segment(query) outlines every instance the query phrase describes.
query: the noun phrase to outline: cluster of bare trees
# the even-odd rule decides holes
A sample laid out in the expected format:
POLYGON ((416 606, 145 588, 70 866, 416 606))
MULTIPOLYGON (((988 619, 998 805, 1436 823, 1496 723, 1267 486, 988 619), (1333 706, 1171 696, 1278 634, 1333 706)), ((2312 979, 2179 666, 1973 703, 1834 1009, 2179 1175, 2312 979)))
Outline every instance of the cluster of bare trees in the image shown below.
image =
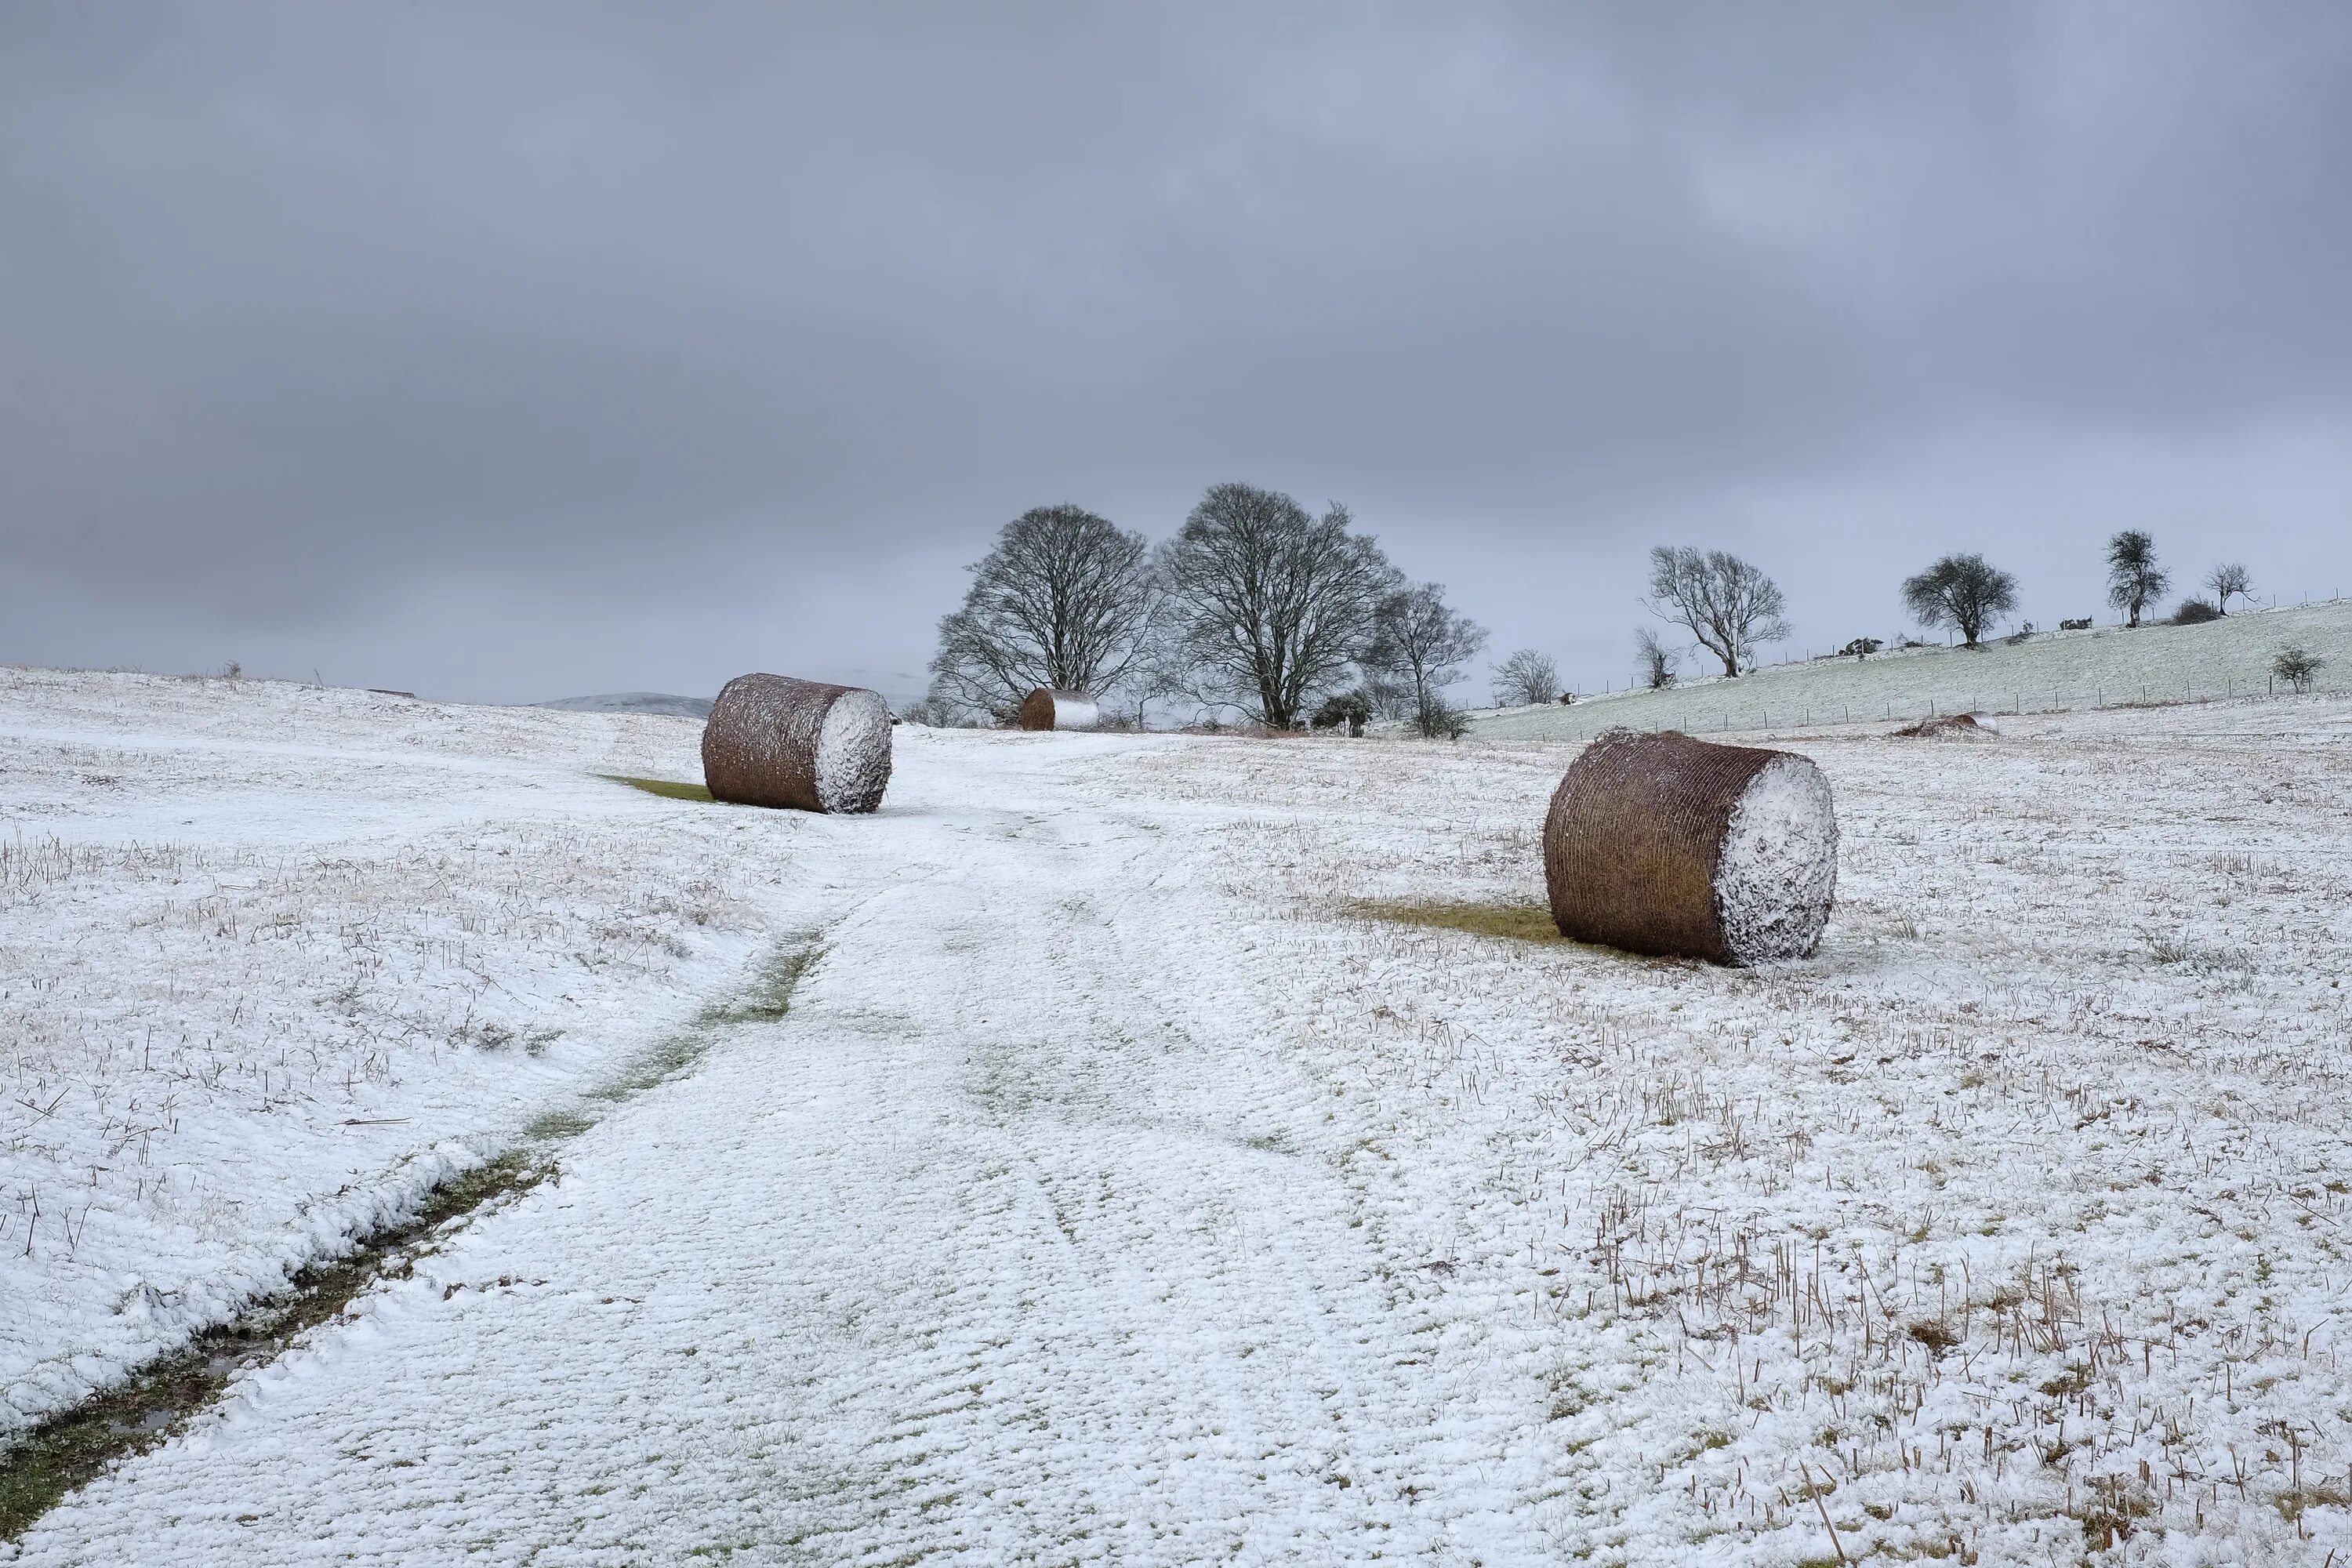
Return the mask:
MULTIPOLYGON (((1695 647, 1720 662, 1727 678, 1753 668, 1758 647, 1788 636, 1781 592, 1754 565, 1725 552, 1660 546, 1653 550, 1649 596, 1642 602, 1660 619, 1686 632, 1695 647)), ((1986 632, 2018 604, 2017 580, 1977 552, 1948 554, 1901 584, 1901 598, 1921 626, 1951 627, 1968 647, 1979 647, 1986 632)), ((2112 536, 2107 547, 2109 600, 2135 626, 2168 589, 2171 578, 2158 562, 2153 538, 2144 531, 2126 530, 2112 536)), ((2222 563, 2203 579, 2213 597, 2185 601, 2172 617, 2181 624, 2226 616, 2231 600, 2251 595, 2252 576, 2242 563, 2222 563)), ((1654 689, 1673 686, 1679 677, 1679 652, 1652 627, 1636 632, 1637 679, 1654 689)), ((1856 638, 1844 651, 1864 655, 1883 645, 1876 638, 1856 638)))
MULTIPOLYGON (((1206 715, 1234 712, 1271 728, 1343 725, 1354 732, 1372 715, 1408 720, 1423 735, 1459 735, 1464 724, 1444 695, 1487 644, 1487 632, 1448 603, 1442 584, 1409 582, 1338 502, 1313 515, 1290 496, 1239 482, 1211 486, 1172 537, 1157 545, 1075 505, 1036 509, 1008 523, 973 573, 963 605, 942 619, 925 716, 939 723, 1006 719, 1036 686, 1084 690, 1140 716, 1155 701, 1206 715)), ((1646 609, 1735 678, 1754 668, 1760 647, 1789 637, 1782 591, 1757 566, 1724 551, 1659 545, 1652 551, 1646 609)), ((1978 552, 1946 555, 1901 583, 1902 601, 1921 626, 1951 627, 1970 648, 2019 602, 2016 579, 1978 552)), ((2109 601, 2137 626, 2171 584, 2147 532, 2126 529, 2108 541, 2109 601)), ((1506 706, 1568 700, 1550 657, 1520 648, 1492 669, 1493 700, 1506 706)), ((2225 562, 2204 578, 2213 598, 2182 604, 2175 620, 2212 619, 2252 589, 2245 566, 2225 562)), ((1651 626, 1636 632, 1637 678, 1656 689, 1678 680, 1683 650, 1651 626)), ((1846 650, 1866 654, 1881 644, 1864 637, 1846 650)))
POLYGON ((1286 494, 1230 482, 1210 487, 1173 537, 1158 546, 1076 506, 1036 509, 1005 526, 988 555, 975 566, 964 603, 942 620, 926 717, 946 722, 1005 718, 1035 686, 1083 689, 1140 712, 1154 700, 1240 713, 1270 728, 1293 729, 1338 699, 1342 715, 1381 711, 1412 719, 1424 734, 1458 733, 1460 724, 1443 695, 1486 644, 1486 631, 1448 605, 1441 584, 1410 584, 1337 502, 1317 517, 1286 494))

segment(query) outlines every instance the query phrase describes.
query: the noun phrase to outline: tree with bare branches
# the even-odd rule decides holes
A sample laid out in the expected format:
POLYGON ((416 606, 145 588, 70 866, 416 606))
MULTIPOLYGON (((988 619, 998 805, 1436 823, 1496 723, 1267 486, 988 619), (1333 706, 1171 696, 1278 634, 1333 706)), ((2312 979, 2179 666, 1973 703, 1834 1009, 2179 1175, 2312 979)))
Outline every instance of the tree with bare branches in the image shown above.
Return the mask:
POLYGON ((1355 533, 1348 509, 1335 502, 1318 520, 1287 496, 1238 482, 1209 488, 1175 536, 1160 547, 1160 563, 1167 601, 1171 665, 1182 688, 1203 700, 1237 704, 1272 728, 1292 728, 1314 697, 1339 686, 1373 646, 1379 604, 1400 585, 1399 575, 1370 536, 1355 533))
POLYGON ((1641 666, 1642 677, 1649 689, 1663 689, 1674 687, 1678 678, 1678 656, 1650 627, 1640 627, 1635 634, 1636 655, 1641 666))
POLYGON ((970 568, 973 578, 961 606, 942 619, 932 668, 931 710, 941 714, 987 713, 1003 718, 1037 687, 1086 691, 1102 698, 1141 673, 1160 601, 1157 575, 1145 538, 1074 505, 1034 509, 1004 526, 988 555, 970 568))
POLYGON ((2143 531, 2125 530, 2113 535, 2108 544, 2109 599, 2114 607, 2127 612, 2129 626, 2137 627, 2147 606, 2160 598, 2169 585, 2169 576, 2157 563, 2152 536, 2143 531))
POLYGON ((1489 633, 1446 603, 1443 584, 1427 583, 1398 588, 1381 597, 1375 610, 1373 640, 1361 661, 1370 668, 1389 672, 1412 693, 1412 712, 1417 731, 1427 737, 1456 734, 1443 691, 1459 679, 1461 668, 1485 647, 1489 633))
POLYGON ((1552 703, 1561 689, 1556 664, 1550 657, 1537 650, 1522 648, 1513 653, 1491 671, 1491 696, 1497 706, 1518 706, 1552 703))
POLYGON ((1994 616, 2015 608, 2017 587, 2012 575, 1990 565, 1980 553, 1947 555, 1902 584, 1902 595, 1915 617, 1924 626, 1950 625, 1961 633, 1966 647, 1978 648, 1982 630, 1994 616))
POLYGON ((2229 600, 2234 596, 2243 597, 2251 595, 2252 584, 2249 569, 2242 563, 2225 563, 2215 565, 2203 581, 2214 596, 2213 603, 2221 614, 2227 616, 2229 600))
POLYGON ((1749 666, 1758 645, 1784 639, 1789 634, 1781 592, 1759 568, 1725 552, 1660 546, 1652 550, 1651 595, 1643 605, 1662 619, 1686 628, 1699 645, 1722 662, 1727 678, 1735 678, 1749 666))

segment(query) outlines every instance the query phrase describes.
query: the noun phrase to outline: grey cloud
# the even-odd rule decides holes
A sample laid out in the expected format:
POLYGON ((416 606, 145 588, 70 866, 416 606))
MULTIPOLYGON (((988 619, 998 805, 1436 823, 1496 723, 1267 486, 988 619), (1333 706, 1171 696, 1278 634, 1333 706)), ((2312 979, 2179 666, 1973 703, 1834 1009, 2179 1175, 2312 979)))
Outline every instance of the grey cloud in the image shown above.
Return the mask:
POLYGON ((1029 504, 1072 498, 1163 532, 1206 482, 1235 476, 1349 500, 1417 575, 1441 577, 1510 645, 1538 642, 1599 673, 1620 666, 1640 552, 1661 536, 1769 550, 1806 626, 1894 616, 1885 565, 1958 541, 2033 554, 2070 527, 2088 564, 2100 528, 2152 515, 2189 550, 2223 521, 2167 511, 2189 490, 2264 495, 2281 553, 2341 552, 2316 522, 2352 500, 2339 465, 2298 458, 2294 485, 2243 466, 2325 447, 2352 401, 2347 313, 2352 16, 2332 6, 1852 5, 1762 7, 1076 7, 25 5, 1 11, 0 359, 0 658, 215 662, 227 639, 474 696, 719 679, 745 663, 908 673, 991 529, 1029 504))

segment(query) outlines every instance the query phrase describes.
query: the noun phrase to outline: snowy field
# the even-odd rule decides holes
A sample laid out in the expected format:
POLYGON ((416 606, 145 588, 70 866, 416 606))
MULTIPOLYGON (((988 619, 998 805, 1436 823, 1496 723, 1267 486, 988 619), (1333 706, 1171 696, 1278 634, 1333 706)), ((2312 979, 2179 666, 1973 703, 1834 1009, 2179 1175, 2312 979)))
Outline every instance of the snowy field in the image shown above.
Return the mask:
POLYGON ((1538 925, 1540 812, 1573 747, 898 731, 898 773, 878 816, 838 821, 657 799, 593 775, 696 776, 690 721, 423 705, 296 687, 0 672, 1 1056, 0 1320, 16 1419, 56 1407, 671 1040, 786 953, 812 955, 785 1015, 725 1030, 689 1071, 622 1101, 561 1146, 561 1177, 493 1209, 171 1438, 67 1500, 20 1542, 23 1562, 1066 1563, 2323 1563, 2352 1560, 2352 1110, 2343 910, 2352 895, 2352 700, 2252 701, 2000 721, 1998 735, 1919 742, 1848 730, 1780 735, 1829 773, 1844 823, 1840 904, 1818 959, 1743 973, 1449 928, 1538 925))
POLYGON ((2299 646, 2327 661, 2315 684, 2320 690, 2352 689, 2352 600, 2227 616, 2195 626, 2156 625, 2039 634, 2021 643, 1991 638, 1978 649, 1937 647, 1886 651, 1865 659, 1818 658, 1766 666, 1735 680, 1722 679, 1717 663, 1703 653, 1683 658, 1681 685, 1659 691, 1618 689, 1573 705, 1481 711, 1471 718, 1481 739, 1580 742, 1614 725, 1706 733, 1800 724, 1882 723, 1958 711, 2032 713, 2231 698, 2272 690, 2272 659, 2286 645, 2299 646))

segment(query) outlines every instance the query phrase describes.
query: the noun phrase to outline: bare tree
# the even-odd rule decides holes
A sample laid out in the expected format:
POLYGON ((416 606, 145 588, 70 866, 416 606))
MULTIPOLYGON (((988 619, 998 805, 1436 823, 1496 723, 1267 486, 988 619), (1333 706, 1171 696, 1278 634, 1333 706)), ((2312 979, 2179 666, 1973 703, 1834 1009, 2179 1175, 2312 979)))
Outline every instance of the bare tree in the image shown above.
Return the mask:
POLYGON ((1663 689, 1673 687, 1678 679, 1677 655, 1665 645, 1650 627, 1636 628, 1635 640, 1637 658, 1641 661, 1643 676, 1649 689, 1663 689))
POLYGON ((1513 653, 1491 671, 1491 696, 1497 706, 1517 706, 1550 703, 1559 695, 1560 686, 1556 664, 1551 658, 1537 650, 1522 648, 1513 653))
POLYGON ((1980 553, 1948 555, 1902 584, 1902 595, 1910 611, 1924 625, 1950 625, 1960 632, 1967 647, 1977 647, 1985 625, 1994 616, 2015 608, 2016 584, 2011 575, 1990 565, 1980 553))
POLYGON ((2139 626, 2144 608, 2161 596, 2169 585, 2169 576, 2157 563, 2152 537, 2145 531, 2126 529, 2113 535, 2108 544, 2109 597, 2112 606, 2127 612, 2129 626, 2139 626))
POLYGON ((1737 677, 1750 662, 1757 645, 1784 639, 1789 634, 1780 591, 1759 568, 1725 552, 1660 546, 1652 549, 1651 598, 1643 602, 1654 616, 1687 629, 1700 646, 1723 662, 1726 677, 1737 677))
POLYGON ((2233 596, 2248 596, 2251 593, 2252 584, 2249 569, 2241 563, 2224 563, 2216 565, 2204 579, 2205 585, 2213 593, 2215 605, 2220 614, 2227 616, 2229 600, 2233 596))
POLYGON ((1397 589, 1382 596, 1375 609, 1373 641, 1362 658, 1367 667, 1389 672, 1412 691, 1413 718, 1421 733, 1430 736, 1456 732, 1444 721, 1451 713, 1443 699, 1444 689, 1460 678, 1461 667, 1483 650, 1489 636, 1486 630, 1446 604, 1443 584, 1426 583, 1397 589))
POLYGON ((1338 685, 1373 643, 1377 606, 1400 581, 1372 537, 1351 532, 1348 510, 1335 502, 1317 520, 1288 496, 1236 482, 1212 486, 1160 554, 1169 608, 1170 647, 1187 689, 1205 700, 1236 702, 1271 727, 1292 728, 1311 697, 1338 685))
POLYGON ((940 620, 939 647, 931 662, 933 712, 1006 714, 1038 686, 1105 694, 1141 673, 1159 604, 1157 579, 1146 540, 1082 509, 1066 505, 1032 510, 1003 527, 988 555, 971 566, 972 580, 961 606, 940 620))

